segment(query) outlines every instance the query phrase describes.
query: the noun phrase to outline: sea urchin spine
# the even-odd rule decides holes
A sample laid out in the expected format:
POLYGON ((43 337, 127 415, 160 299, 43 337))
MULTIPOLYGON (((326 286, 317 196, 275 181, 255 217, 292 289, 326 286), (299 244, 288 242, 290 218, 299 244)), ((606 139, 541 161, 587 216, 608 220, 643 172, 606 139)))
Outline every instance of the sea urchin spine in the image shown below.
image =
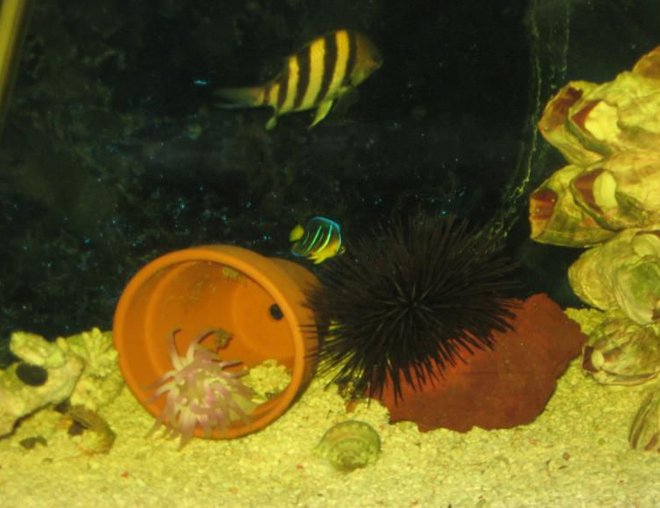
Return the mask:
POLYGON ((320 270, 322 285, 309 294, 309 304, 317 315, 318 322, 330 325, 319 350, 320 370, 333 373, 333 380, 353 397, 380 395, 386 382, 391 381, 396 397, 400 397, 403 380, 416 389, 428 380, 434 381, 434 366, 453 365, 457 359, 465 361, 464 354, 493 345, 492 332, 506 330, 513 315, 511 302, 505 295, 517 285, 508 276, 515 266, 500 254, 496 240, 479 230, 468 230, 468 221, 451 218, 417 218, 377 229, 373 234, 347 247, 347 254, 330 260, 320 270))

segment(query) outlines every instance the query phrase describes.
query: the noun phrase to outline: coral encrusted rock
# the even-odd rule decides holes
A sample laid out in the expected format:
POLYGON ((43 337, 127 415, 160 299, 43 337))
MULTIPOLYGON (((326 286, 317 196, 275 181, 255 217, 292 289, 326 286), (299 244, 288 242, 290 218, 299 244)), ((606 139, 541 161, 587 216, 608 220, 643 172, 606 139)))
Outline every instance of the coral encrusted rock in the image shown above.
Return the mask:
POLYGON ((566 369, 571 360, 579 354, 585 339, 577 324, 565 316, 561 308, 544 294, 537 294, 520 303, 520 307, 516 309, 513 330, 508 332, 494 332, 495 345, 493 350, 485 349, 462 355, 465 362, 458 360, 455 366, 448 365, 442 370, 438 369, 435 381, 426 380, 421 390, 415 390, 406 383, 402 383, 402 397, 396 401, 390 384, 386 386, 380 401, 389 408, 391 421, 415 421, 422 432, 442 427, 458 431, 468 431, 474 426, 486 429, 509 428, 531 422, 543 411, 556 386, 556 380, 566 369))

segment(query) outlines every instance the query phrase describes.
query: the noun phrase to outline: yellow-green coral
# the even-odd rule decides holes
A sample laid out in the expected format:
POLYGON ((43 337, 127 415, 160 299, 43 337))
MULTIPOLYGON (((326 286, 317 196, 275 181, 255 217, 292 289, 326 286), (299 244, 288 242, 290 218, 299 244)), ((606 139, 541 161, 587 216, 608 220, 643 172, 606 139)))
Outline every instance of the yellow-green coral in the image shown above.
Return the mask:
POLYGON ((267 360, 250 369, 249 372, 242 380, 244 384, 253 390, 256 395, 253 400, 256 402, 263 402, 284 391, 288 386, 291 380, 291 375, 283 364, 278 364, 276 360, 267 360))
POLYGON ((114 400, 119 394, 125 383, 117 366, 117 352, 114 348, 111 331, 103 332, 97 328, 93 328, 92 330, 71 336, 66 339, 57 339, 64 342, 72 354, 81 359, 84 365, 83 372, 70 397, 71 405, 82 405, 90 409, 94 410, 114 400))
POLYGON ((567 308, 564 312, 572 320, 579 324, 581 330, 585 335, 589 336, 595 328, 599 326, 606 317, 606 313, 592 308, 587 309, 567 308))
POLYGON ((16 363, 5 370, 0 370, 0 437, 11 433, 17 421, 26 416, 34 413, 40 409, 52 404, 56 404, 66 399, 72 392, 80 376, 84 366, 80 358, 71 354, 61 341, 49 342, 39 335, 19 331, 13 333, 10 342, 10 349, 18 358, 27 363, 43 367, 48 373, 45 383, 38 386, 31 386, 22 381, 16 374, 16 363))

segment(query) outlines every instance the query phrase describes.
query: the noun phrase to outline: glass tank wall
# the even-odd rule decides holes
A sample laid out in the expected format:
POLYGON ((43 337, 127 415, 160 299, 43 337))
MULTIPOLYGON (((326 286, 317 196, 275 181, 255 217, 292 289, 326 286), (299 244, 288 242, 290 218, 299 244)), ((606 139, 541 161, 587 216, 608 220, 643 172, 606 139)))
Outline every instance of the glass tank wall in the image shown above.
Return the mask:
POLYGON ((94 326, 109 329, 117 298, 130 276, 153 257, 182 247, 212 243, 237 244, 270 256, 290 257, 289 231, 317 214, 341 223, 346 241, 354 241, 386 221, 421 211, 435 216, 458 215, 487 228, 502 241, 508 254, 520 263, 521 296, 544 290, 561 303, 576 303, 566 283, 566 268, 580 251, 532 244, 526 218, 528 193, 562 163, 560 155, 539 137, 535 125, 548 98, 569 79, 608 81, 660 42, 660 4, 655 0, 406 1, 200 0, 94 1, 27 2, 15 43, 5 36, 2 50, 17 63, 2 77, 4 120, 0 142, 0 358, 7 363, 6 341, 11 330, 24 329, 50 337, 74 333, 94 326), (354 29, 368 35, 382 55, 384 65, 337 103, 324 120, 310 130, 311 110, 282 116, 272 131, 263 128, 271 113, 267 108, 228 108, 218 102, 218 88, 262 84, 279 73, 283 59, 318 36, 338 28, 354 29))

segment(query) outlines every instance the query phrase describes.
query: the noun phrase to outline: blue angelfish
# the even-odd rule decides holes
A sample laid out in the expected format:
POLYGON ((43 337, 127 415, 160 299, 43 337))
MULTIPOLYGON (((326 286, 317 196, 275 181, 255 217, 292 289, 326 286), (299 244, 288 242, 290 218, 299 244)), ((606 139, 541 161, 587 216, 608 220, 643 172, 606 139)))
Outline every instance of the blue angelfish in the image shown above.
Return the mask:
POLYGON ((299 257, 306 257, 316 264, 318 264, 336 255, 343 253, 345 249, 342 244, 341 228, 339 224, 327 218, 319 216, 315 216, 309 220, 305 226, 298 224, 290 232, 289 239, 293 244, 291 250, 292 254, 299 257))

